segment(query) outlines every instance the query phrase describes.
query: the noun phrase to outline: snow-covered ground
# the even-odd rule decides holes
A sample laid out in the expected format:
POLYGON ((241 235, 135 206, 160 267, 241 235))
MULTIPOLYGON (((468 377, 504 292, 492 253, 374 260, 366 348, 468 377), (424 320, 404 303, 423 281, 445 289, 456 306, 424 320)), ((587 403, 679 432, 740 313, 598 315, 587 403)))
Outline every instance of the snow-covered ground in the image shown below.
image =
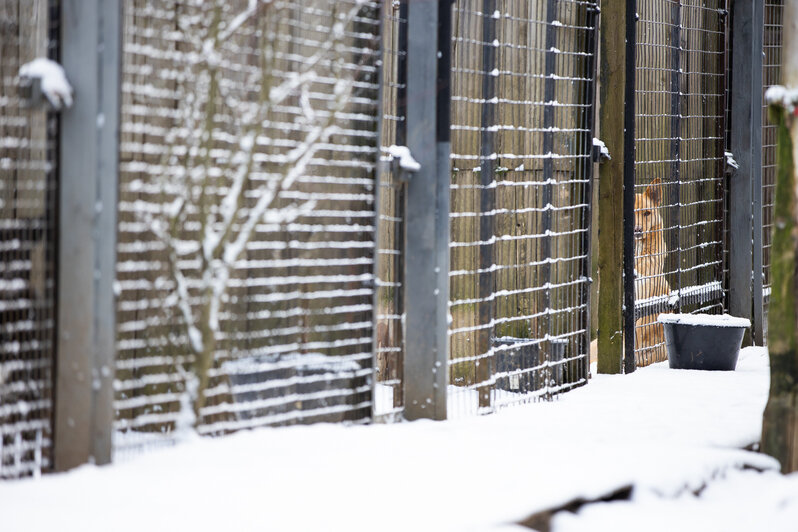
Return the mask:
POLYGON ((129 531, 156 530, 470 531, 529 530, 513 524, 536 512, 561 505, 579 497, 593 500, 625 486, 634 486, 631 501, 587 505, 577 514, 557 514, 553 530, 794 530, 798 509, 798 479, 777 474, 775 460, 740 449, 758 441, 768 385, 767 353, 761 348, 743 350, 736 372, 671 371, 662 363, 627 376, 597 376, 587 385, 555 401, 508 408, 494 415, 446 422, 421 422, 365 426, 320 425, 250 431, 216 439, 197 439, 108 467, 85 466, 69 473, 0 484, 0 530, 33 530, 129 531))

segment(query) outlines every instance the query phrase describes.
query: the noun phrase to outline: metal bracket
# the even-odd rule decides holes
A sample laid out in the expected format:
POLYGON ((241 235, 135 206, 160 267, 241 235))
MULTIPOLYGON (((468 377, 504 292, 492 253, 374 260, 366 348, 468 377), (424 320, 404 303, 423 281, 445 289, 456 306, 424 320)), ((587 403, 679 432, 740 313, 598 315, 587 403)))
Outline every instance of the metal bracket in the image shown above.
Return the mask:
POLYGON ((608 160, 612 160, 610 156, 602 152, 601 146, 593 145, 591 155, 593 162, 601 163, 608 160))
POLYGON ((727 178, 731 178, 735 176, 739 168, 739 164, 734 160, 734 155, 730 152, 725 152, 724 155, 725 159, 724 166, 724 173, 727 178))
POLYGON ((413 176, 418 172, 402 167, 400 163, 400 159, 389 154, 388 156, 380 160, 379 169, 382 173, 395 175, 398 181, 405 183, 410 181, 413 176))
POLYGON ((41 84, 41 78, 37 77, 20 76, 19 81, 18 92, 21 103, 21 107, 31 109, 40 108, 45 106, 49 106, 47 100, 42 91, 41 84))

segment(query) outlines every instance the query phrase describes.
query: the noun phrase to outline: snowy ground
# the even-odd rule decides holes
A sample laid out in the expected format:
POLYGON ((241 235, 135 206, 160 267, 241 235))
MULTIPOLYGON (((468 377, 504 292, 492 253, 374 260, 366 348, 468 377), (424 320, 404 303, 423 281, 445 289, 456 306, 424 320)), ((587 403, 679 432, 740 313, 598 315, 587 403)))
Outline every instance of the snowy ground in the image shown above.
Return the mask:
POLYGON ((798 478, 778 475, 773 459, 739 449, 758 441, 768 384, 767 354, 763 349, 744 349, 736 372, 675 371, 662 364, 625 376, 600 376, 557 401, 509 408, 494 415, 440 423, 422 422, 366 426, 321 425, 250 431, 219 439, 197 439, 105 468, 86 466, 70 473, 0 484, 0 529, 4 531, 30 530, 133 531, 149 530, 478 531, 528 531, 514 524, 537 512, 561 505, 578 497, 596 499, 624 486, 634 486, 631 501, 587 505, 577 514, 560 513, 553 519, 554 530, 793 530, 798 518, 798 478))

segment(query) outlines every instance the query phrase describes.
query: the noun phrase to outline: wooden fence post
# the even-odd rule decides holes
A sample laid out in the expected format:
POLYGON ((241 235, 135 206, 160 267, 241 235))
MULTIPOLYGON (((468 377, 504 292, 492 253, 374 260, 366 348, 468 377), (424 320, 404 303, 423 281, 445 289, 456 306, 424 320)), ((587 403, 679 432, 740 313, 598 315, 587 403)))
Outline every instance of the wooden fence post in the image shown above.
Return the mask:
POLYGON ((623 179, 625 146, 624 141, 624 93, 621 89, 626 84, 625 60, 626 56, 625 33, 618 28, 624 28, 626 21, 626 7, 623 2, 607 2, 602 7, 600 18, 600 130, 600 137, 607 147, 612 158, 600 164, 598 217, 599 221, 598 263, 599 286, 598 295, 598 373, 620 373, 623 339, 622 314, 623 289, 622 280, 623 248, 622 244, 623 224, 623 179))
POLYGON ((75 105, 62 114, 60 137, 58 323, 54 440, 54 468, 61 471, 92 461, 98 464, 111 462, 115 333, 113 281, 115 276, 120 93, 122 8, 121 0, 108 1, 62 2, 62 63, 75 91, 75 105))

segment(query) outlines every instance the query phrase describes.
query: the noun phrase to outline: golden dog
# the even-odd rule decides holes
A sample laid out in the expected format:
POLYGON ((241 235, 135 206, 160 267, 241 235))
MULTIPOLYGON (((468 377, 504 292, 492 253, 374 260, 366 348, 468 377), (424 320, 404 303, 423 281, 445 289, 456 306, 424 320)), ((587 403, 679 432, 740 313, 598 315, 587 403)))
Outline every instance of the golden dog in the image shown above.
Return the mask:
MULTIPOLYGON (((658 178, 651 182, 644 192, 635 195, 634 222, 635 266, 635 300, 639 301, 653 297, 666 296, 671 292, 664 275, 664 265, 666 253, 665 241, 663 236, 664 222, 658 210, 661 204, 660 181, 658 178)), ((645 363, 649 363, 664 360, 665 356, 663 326, 656 322, 656 314, 652 314, 636 320, 635 329, 635 339, 636 349, 643 351, 645 363)), ((597 340, 590 344, 590 363, 597 362, 597 340)))
MULTIPOLYGON (((666 254, 665 240, 663 235, 664 223, 659 211, 661 203, 660 180, 655 178, 642 194, 635 194, 634 224, 635 254, 635 301, 661 296, 668 296, 671 290, 664 276, 664 266, 666 254)), ((663 325, 656 323, 657 315, 651 314, 636 320, 635 339, 636 349, 642 350, 646 363, 665 360, 663 325)))

